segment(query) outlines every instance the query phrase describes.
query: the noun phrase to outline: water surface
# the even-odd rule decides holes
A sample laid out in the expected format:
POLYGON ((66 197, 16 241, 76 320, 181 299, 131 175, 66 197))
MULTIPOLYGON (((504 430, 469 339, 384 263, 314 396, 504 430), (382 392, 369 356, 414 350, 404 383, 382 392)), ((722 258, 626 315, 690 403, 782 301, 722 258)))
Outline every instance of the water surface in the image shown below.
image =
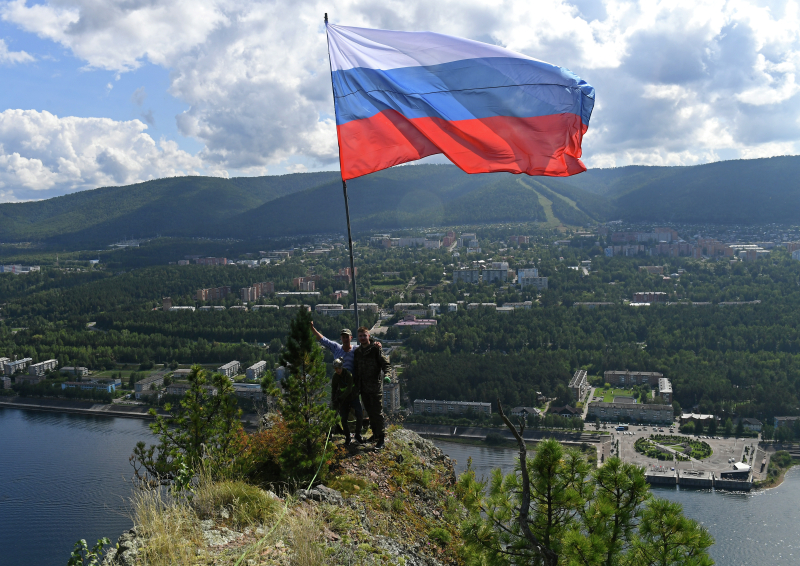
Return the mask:
POLYGON ((107 536, 115 543, 118 536, 132 525, 128 515, 126 502, 131 492, 132 469, 127 461, 137 441, 151 442, 153 438, 145 421, 136 419, 67 414, 0 408, 0 565, 5 566, 65 566, 74 542, 84 537, 91 547, 99 537, 107 536))
MULTIPOLYGON (((685 515, 702 523, 717 541, 709 552, 716 563, 723 566, 747 566, 768 564, 772 566, 797 566, 800 562, 800 467, 795 467, 788 472, 781 486, 767 490, 756 490, 749 493, 657 487, 652 488, 654 495, 679 502, 683 505, 685 515)), ((506 473, 512 470, 518 454, 514 449, 479 446, 433 440, 446 454, 457 461, 456 470, 458 475, 465 469, 468 457, 472 457, 473 466, 478 476, 488 476, 491 470, 499 467, 506 473)))

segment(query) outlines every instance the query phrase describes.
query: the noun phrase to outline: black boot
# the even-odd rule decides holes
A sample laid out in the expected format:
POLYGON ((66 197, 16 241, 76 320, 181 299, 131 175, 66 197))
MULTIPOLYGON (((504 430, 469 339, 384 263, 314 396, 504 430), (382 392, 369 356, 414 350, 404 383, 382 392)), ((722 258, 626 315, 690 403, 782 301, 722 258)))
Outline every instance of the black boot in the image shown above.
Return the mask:
POLYGON ((385 439, 384 435, 380 435, 382 436, 377 437, 377 441, 375 447, 376 450, 380 450, 384 448, 385 442, 384 444, 385 439))

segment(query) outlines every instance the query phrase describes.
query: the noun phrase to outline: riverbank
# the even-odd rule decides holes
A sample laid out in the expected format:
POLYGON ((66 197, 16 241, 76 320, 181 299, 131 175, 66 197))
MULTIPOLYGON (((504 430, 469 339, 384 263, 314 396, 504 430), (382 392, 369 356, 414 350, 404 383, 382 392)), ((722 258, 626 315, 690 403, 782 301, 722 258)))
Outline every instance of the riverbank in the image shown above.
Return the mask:
POLYGON ((88 401, 61 399, 13 397, 8 400, 4 399, 0 401, 0 407, 74 414, 132 418, 152 420, 152 416, 148 413, 149 407, 140 405, 130 406, 111 404, 96 403, 88 401))
MULTIPOLYGON (((153 420, 153 416, 148 413, 152 407, 147 405, 127 405, 116 403, 112 404, 96 403, 89 401, 74 400, 54 398, 30 398, 17 396, 0 400, 0 408, 8 408, 74 414, 129 418, 144 420, 153 420)), ((258 422, 258 415, 248 414, 243 414, 241 421, 245 428, 254 428, 258 422)), ((162 416, 169 416, 160 408, 156 408, 158 414, 162 416)))

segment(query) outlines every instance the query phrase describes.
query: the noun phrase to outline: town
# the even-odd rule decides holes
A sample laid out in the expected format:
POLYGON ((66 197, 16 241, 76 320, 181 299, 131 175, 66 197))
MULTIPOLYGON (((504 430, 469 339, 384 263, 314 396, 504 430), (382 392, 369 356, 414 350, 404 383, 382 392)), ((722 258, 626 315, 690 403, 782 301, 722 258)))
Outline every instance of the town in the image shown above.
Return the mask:
MULTIPOLYGON (((789 403, 754 399, 749 393, 759 386, 759 376, 723 377, 725 392, 703 393, 703 377, 661 361, 657 336, 615 340, 625 355, 594 354, 584 346, 575 366, 540 371, 544 358, 565 364, 564 349, 589 337, 565 337, 552 326, 567 321, 582 333, 611 315, 659 327, 667 318, 679 333, 685 326, 670 313, 693 307, 691 317, 712 321, 735 314, 736 309, 767 309, 780 278, 767 270, 800 271, 800 233, 791 227, 756 233, 752 228, 690 237, 699 227, 640 227, 610 223, 591 228, 546 230, 530 225, 497 225, 465 231, 456 229, 407 235, 375 234, 357 241, 358 312, 393 363, 383 386, 384 411, 390 418, 426 435, 483 439, 502 424, 497 414, 497 393, 515 417, 527 421, 530 431, 570 432, 597 445, 598 463, 614 454, 648 467, 650 482, 695 482, 690 472, 702 471, 708 481, 740 481, 739 490, 769 480, 769 456, 782 444, 800 436, 793 406, 789 403), (474 369, 460 375, 457 368, 481 351, 480 366, 511 369, 493 395, 477 382, 474 369), (736 279, 756 272, 756 287, 736 288, 736 279), (709 443, 709 457, 695 458, 696 441, 709 443), (519 324, 542 328, 512 334, 519 324), (540 352, 533 366, 525 360, 532 352, 540 352), (642 306, 654 310, 641 322, 642 306), (640 355, 653 350, 648 362, 640 355)), ((337 237, 321 237, 270 251, 240 251, 233 256, 191 254, 108 278, 108 271, 124 265, 131 248, 164 257, 155 240, 115 245, 86 262, 65 255, 49 265, 5 267, 16 279, 63 273, 62 277, 102 276, 84 285, 96 288, 135 277, 138 272, 168 274, 173 283, 125 282, 122 288, 138 287, 114 308, 103 302, 76 308, 65 301, 50 313, 32 301, 36 294, 15 296, 3 306, 2 400, 29 403, 42 396, 103 401, 118 414, 143 415, 147 409, 180 399, 189 388, 186 378, 193 364, 227 376, 250 424, 271 404, 259 384, 268 371, 279 383, 287 370, 281 363, 282 330, 299 308, 311 312, 325 335, 336 337, 340 327, 354 326, 353 273, 345 264, 346 248, 337 237), (53 332, 93 344, 87 348, 46 348, 34 337, 53 332), (153 337, 133 347, 128 338, 146 328, 168 338, 168 348, 153 337), (82 330, 59 330, 55 320, 85 320, 82 330), (191 281, 206 282, 191 289, 191 281)))

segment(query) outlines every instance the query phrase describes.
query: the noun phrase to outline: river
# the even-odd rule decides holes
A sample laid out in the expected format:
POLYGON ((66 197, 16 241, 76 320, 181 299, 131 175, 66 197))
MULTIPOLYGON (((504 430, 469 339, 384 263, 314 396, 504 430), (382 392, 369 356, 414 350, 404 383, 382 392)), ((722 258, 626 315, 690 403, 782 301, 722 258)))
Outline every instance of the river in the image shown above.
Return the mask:
MULTIPOLYGON (((84 537, 91 545, 100 537, 107 536, 113 541, 131 525, 126 503, 131 491, 129 457, 137 440, 153 441, 145 420, 79 415, 0 408, 0 566, 63 566, 75 541, 84 537)), ((704 524, 717 541, 710 553, 719 565, 759 565, 788 566, 800 563, 800 468, 794 468, 780 487, 747 494, 661 488, 654 488, 655 495, 681 502, 686 514, 704 524)), ((470 455, 477 473, 484 476, 497 466, 507 471, 514 467, 515 450, 435 441, 457 464, 457 472, 462 472, 470 455)))
POLYGON ((75 541, 83 538, 92 546, 99 537, 107 536, 115 543, 118 536, 132 526, 126 507, 126 500, 130 496, 132 471, 128 459, 138 440, 153 441, 146 421, 136 419, 67 414, 0 408, 0 565, 5 566, 65 566, 75 541))
MULTIPOLYGON (((767 564, 774 566, 795 566, 800 563, 800 467, 795 467, 788 472, 783 483, 775 488, 744 493, 661 487, 652 488, 654 495, 679 502, 683 505, 685 515, 698 521, 706 527, 715 540, 715 545, 709 550, 717 565, 732 566, 751 566, 767 564)), ((473 468, 478 476, 487 476, 491 470, 500 467, 505 473, 513 469, 517 452, 513 449, 479 446, 434 440, 435 444, 456 461, 456 472, 460 474, 465 468, 469 457, 473 458, 473 468)))

